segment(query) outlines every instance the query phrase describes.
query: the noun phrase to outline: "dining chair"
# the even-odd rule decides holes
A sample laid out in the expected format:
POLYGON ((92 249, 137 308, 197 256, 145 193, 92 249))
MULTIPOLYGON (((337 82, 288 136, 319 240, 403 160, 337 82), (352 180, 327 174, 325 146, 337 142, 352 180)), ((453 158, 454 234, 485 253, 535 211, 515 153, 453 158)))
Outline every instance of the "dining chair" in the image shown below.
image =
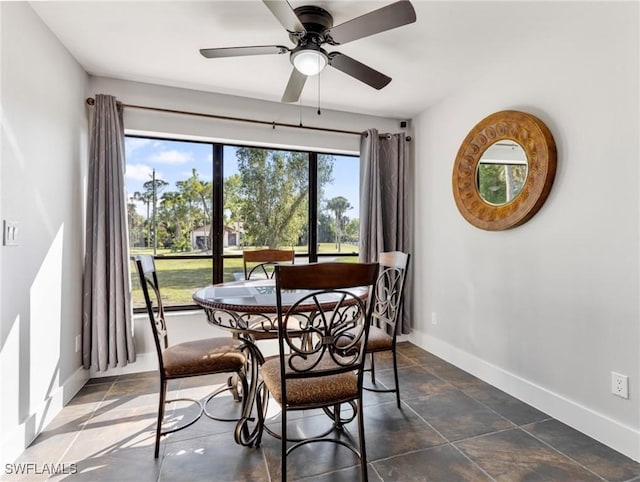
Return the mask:
POLYGON ((375 386, 375 354, 383 352, 391 352, 393 364, 394 384, 394 389, 383 389, 365 385, 364 390, 387 393, 396 393, 397 408, 401 408, 399 382, 398 378, 396 341, 399 328, 399 320, 402 314, 402 308, 404 296, 404 290, 408 269, 410 254, 397 251, 380 253, 378 260, 380 267, 373 294, 373 307, 372 322, 365 352, 370 355, 370 365, 365 371, 371 371, 371 381, 375 386))
POLYGON ((286 481, 288 456, 296 449, 304 445, 319 442, 332 442, 348 448, 360 459, 360 480, 367 481, 367 462, 365 445, 362 388, 366 341, 371 323, 372 305, 371 294, 377 275, 378 263, 314 263, 309 265, 289 266, 277 266, 275 269, 279 356, 268 359, 260 368, 264 387, 281 408, 281 424, 279 437, 281 441, 281 480, 286 481), (332 429, 324 434, 302 439, 290 439, 287 435, 288 412, 322 408, 332 419, 332 429), (354 412, 351 420, 357 418, 357 443, 347 431, 340 414, 340 406, 348 403, 354 412), (286 328, 288 320, 293 317, 297 320, 303 336, 292 336, 286 328), (308 290, 309 292, 293 294, 291 290, 308 290))
POLYGON ((273 278, 275 265, 283 263, 294 264, 295 260, 295 251, 292 249, 259 249, 255 250, 243 250, 243 264, 244 276, 246 280, 261 278, 273 278))
MULTIPOLYGON (((243 250, 243 265, 244 275, 246 280, 257 279, 272 279, 275 272, 275 266, 282 263, 289 264, 294 264, 295 260, 295 251, 292 249, 259 249, 255 250, 243 250)), ((253 340, 275 340, 277 337, 274 320, 270 317, 261 317, 254 323, 261 326, 270 325, 274 328, 272 331, 266 330, 262 333, 258 330, 254 330, 252 337, 253 340)))
POLYGON ((138 255, 133 257, 141 286, 157 352, 160 381, 159 401, 154 454, 158 459, 160 440, 162 436, 187 428, 201 418, 203 414, 214 420, 225 421, 237 421, 238 419, 221 418, 209 413, 206 406, 214 397, 228 390, 232 392, 235 400, 239 403, 238 383, 242 394, 248 393, 245 371, 247 359, 243 350, 243 343, 230 337, 209 338, 169 345, 166 320, 153 255, 138 255), (185 398, 166 400, 168 381, 191 377, 216 374, 226 373, 230 375, 225 385, 221 386, 206 398, 204 402, 185 398), (178 401, 192 402, 198 406, 198 414, 190 420, 175 428, 162 430, 165 409, 165 405, 178 401))

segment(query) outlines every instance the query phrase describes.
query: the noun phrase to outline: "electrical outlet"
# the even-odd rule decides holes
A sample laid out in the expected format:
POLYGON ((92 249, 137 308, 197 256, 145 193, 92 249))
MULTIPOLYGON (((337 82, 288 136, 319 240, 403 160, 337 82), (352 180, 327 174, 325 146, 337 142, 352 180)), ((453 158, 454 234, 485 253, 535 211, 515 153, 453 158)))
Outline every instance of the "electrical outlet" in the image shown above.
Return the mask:
POLYGON ((431 321, 432 325, 437 325, 437 315, 435 311, 431 313, 431 321))
POLYGON ((611 390, 613 394, 622 398, 627 399, 629 398, 628 387, 628 376, 614 372, 611 372, 611 390))

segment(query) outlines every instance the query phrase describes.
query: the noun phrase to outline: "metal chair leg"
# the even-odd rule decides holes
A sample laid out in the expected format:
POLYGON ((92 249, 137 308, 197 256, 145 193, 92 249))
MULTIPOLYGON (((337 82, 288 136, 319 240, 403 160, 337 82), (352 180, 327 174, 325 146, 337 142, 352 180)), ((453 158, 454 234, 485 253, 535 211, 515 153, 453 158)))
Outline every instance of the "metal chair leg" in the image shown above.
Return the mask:
POLYGON ((394 348, 392 352, 393 356, 393 366, 394 372, 395 388, 397 404, 398 409, 402 408, 401 407, 400 395, 398 374, 397 363, 396 349, 394 348))
POLYGON ((364 424, 363 401, 361 397, 357 402, 358 410, 358 436, 359 440, 360 460, 360 480, 363 482, 368 482, 368 477, 367 462, 365 441, 364 424))
POLYGON ((164 418, 167 384, 166 380, 162 379, 161 384, 159 396, 159 400, 158 417, 157 423, 154 455, 157 459, 159 455, 159 448, 160 440, 162 433, 162 423, 164 418))
POLYGON ((286 482, 287 473, 287 413, 285 408, 281 415, 281 481, 286 482))
POLYGON ((374 358, 375 360, 374 353, 372 353, 370 354, 371 360, 371 370, 370 368, 371 374, 371 380, 374 385, 375 383, 375 363, 374 358))
POLYGON ((335 404, 334 407, 334 414, 335 416, 334 421, 334 425, 335 429, 340 430, 342 430, 343 427, 342 422, 340 415, 341 411, 341 404, 335 404))

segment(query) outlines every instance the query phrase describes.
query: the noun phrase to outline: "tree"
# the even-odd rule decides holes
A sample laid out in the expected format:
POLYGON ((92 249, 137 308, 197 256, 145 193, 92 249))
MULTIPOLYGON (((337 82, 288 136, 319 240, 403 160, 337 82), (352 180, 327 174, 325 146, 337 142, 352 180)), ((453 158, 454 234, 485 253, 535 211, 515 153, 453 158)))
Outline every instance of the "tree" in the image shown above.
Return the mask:
POLYGON ((478 188, 483 199, 492 204, 501 205, 510 202, 515 198, 522 188, 527 176, 527 165, 498 164, 480 163, 478 170, 478 188))
POLYGON ((156 224, 156 204, 158 197, 158 195, 169 183, 161 179, 155 179, 155 170, 154 168, 152 175, 152 180, 148 181, 143 184, 144 192, 134 192, 132 199, 136 201, 141 202, 146 205, 147 211, 146 221, 148 233, 147 238, 147 247, 151 247, 150 243, 153 238, 152 232, 155 232, 156 224), (152 210, 153 220, 150 219, 150 208, 152 210))
POLYGON ((185 228, 190 225, 190 219, 189 206, 184 197, 178 191, 164 193, 160 203, 159 218, 167 227, 167 231, 172 234, 171 247, 173 251, 181 251, 190 250, 191 245, 189 237, 185 235, 185 228))
POLYGON ((359 238, 359 231, 360 223, 358 218, 355 218, 348 221, 345 226, 344 231, 345 239, 352 243, 358 244, 359 238))
POLYGON ((137 213, 136 208, 136 204, 130 201, 127 205, 127 215, 129 232, 130 244, 132 246, 138 246, 143 245, 144 237, 144 224, 145 222, 144 217, 137 213))
POLYGON ((351 205, 347 199, 341 196, 339 196, 326 201, 326 209, 334 214, 336 233, 335 241, 338 252, 341 250, 341 244, 343 227, 345 222, 349 218, 344 218, 344 213, 353 207, 351 205))
POLYGON ((318 222, 317 237, 318 243, 326 243, 330 242, 335 239, 335 229, 333 219, 330 215, 321 212, 318 216, 318 222))
MULTIPOLYGON (((187 217, 182 224, 191 229, 198 227, 212 224, 213 194, 212 195, 213 186, 211 182, 200 179, 196 169, 192 169, 192 175, 184 181, 177 181, 176 185, 183 200, 186 205, 186 209, 185 213, 187 217)), ((206 249, 211 249, 212 243, 213 230, 210 228, 206 249)))
POLYGON ((138 202, 142 202, 146 207, 146 219, 143 221, 147 228, 146 247, 150 247, 151 239, 150 207, 152 202, 153 197, 151 192, 142 192, 136 191, 131 198, 134 201, 138 202))
MULTIPOLYGON (((296 244, 307 222, 309 166, 307 153, 242 147, 236 150, 240 180, 239 195, 240 214, 244 222, 245 235, 253 245, 274 248, 296 244)), ((330 181, 333 167, 333 156, 324 156, 318 159, 318 178, 319 192, 325 183, 330 181)))
POLYGON ((224 221, 226 225, 233 225, 238 234, 238 240, 237 245, 242 246, 245 240, 240 238, 240 226, 244 226, 243 213, 244 200, 241 193, 242 179, 238 173, 225 178, 224 185, 224 221))

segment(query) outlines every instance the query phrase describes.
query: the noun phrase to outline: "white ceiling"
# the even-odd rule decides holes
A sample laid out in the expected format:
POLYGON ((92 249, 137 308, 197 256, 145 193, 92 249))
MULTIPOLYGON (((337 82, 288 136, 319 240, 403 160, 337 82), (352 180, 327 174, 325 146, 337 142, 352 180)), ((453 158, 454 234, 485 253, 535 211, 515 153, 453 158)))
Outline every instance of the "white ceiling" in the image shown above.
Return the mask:
MULTIPOLYGON (((255 45, 292 45, 285 30, 260 0, 235 1, 110 2, 94 1, 59 2, 51 1, 30 3, 36 12, 88 73, 93 75, 222 93, 279 102, 292 69, 288 55, 276 55, 212 59, 206 59, 199 54, 199 48, 228 47, 255 45)), ((439 1, 413 0, 417 18, 416 23, 329 49, 342 52, 392 77, 392 82, 380 92, 332 68, 325 69, 320 77, 320 104, 325 108, 396 118, 411 118, 454 91, 463 88, 480 75, 491 75, 495 65, 503 65, 510 55, 518 55, 520 47, 548 29, 549 11, 556 2, 527 2, 439 1)), ((332 13, 336 25, 388 4, 393 1, 352 1, 292 0, 290 6, 317 5, 332 13)), ((306 85, 301 98, 303 105, 316 106, 318 101, 318 82, 312 77, 306 85)))

